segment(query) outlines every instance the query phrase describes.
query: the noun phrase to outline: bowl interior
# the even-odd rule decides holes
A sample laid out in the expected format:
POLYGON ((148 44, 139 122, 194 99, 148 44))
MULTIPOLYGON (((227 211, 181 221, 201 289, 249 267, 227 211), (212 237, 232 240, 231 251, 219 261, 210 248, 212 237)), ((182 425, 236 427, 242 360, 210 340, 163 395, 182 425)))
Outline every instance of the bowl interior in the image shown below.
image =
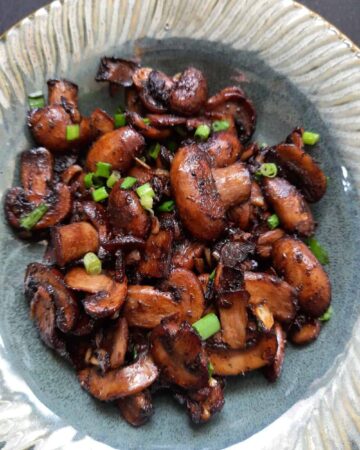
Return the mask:
MULTIPOLYGON (((354 262, 359 260, 359 234, 357 198, 351 176, 342 162, 340 145, 332 131, 321 119, 316 109, 297 88, 267 66, 253 53, 232 50, 219 44, 190 40, 169 39, 164 41, 146 40, 128 44, 122 48, 103 50, 102 54, 124 56, 141 55, 142 63, 173 74, 192 64, 205 72, 212 93, 230 84, 240 84, 254 102, 259 116, 255 140, 272 144, 281 141, 296 126, 301 126, 321 133, 321 143, 312 152, 330 178, 327 196, 312 209, 318 222, 317 238, 329 251, 331 264, 327 267, 332 281, 334 316, 324 327, 318 340, 305 348, 298 349, 288 345, 282 376, 275 384, 269 384, 259 372, 228 380, 225 394, 226 402, 223 410, 210 424, 199 426, 191 425, 185 411, 167 394, 155 395, 155 414, 151 422, 140 429, 133 429, 121 419, 115 407, 97 402, 81 389, 72 368, 43 346, 29 317, 29 310, 22 293, 23 274, 27 263, 40 258, 44 248, 42 244, 28 244, 17 239, 2 219, 1 227, 2 283, 0 306, 0 327, 3 349, 15 372, 23 378, 38 399, 57 415, 80 432, 112 446, 123 448, 155 448, 218 449, 240 441, 261 430, 290 408, 293 404, 311 393, 315 382, 321 378, 334 363, 337 355, 341 354, 350 335, 355 316, 356 283, 354 262)), ((26 112, 21 104, 14 103, 6 113, 4 128, 0 129, 0 134, 3 150, 0 156, 3 171, 0 181, 1 193, 17 182, 16 155, 33 145, 25 126, 26 112)), ((80 107, 85 115, 95 107, 101 107, 111 113, 122 103, 121 97, 110 99, 105 85, 96 84, 93 80, 101 54, 86 56, 80 63, 72 65, 70 72, 61 74, 80 85, 80 107)))

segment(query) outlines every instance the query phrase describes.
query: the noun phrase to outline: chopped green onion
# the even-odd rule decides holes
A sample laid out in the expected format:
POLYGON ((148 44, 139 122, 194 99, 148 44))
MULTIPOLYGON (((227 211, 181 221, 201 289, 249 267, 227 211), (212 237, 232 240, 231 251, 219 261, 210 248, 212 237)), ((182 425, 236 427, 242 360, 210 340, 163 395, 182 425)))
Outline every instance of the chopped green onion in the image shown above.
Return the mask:
POLYGON ((66 130, 66 140, 68 141, 72 141, 78 139, 80 135, 80 128, 79 124, 75 124, 71 125, 67 125, 66 130))
POLYGON ((213 374, 214 370, 214 368, 211 362, 209 361, 207 366, 208 370, 209 379, 210 378, 211 378, 213 374))
POLYGON ((108 188, 112 188, 121 177, 120 173, 117 171, 113 171, 110 176, 107 180, 106 184, 108 188))
POLYGON ((99 202, 105 200, 109 196, 105 187, 104 186, 97 189, 92 192, 92 197, 95 202, 99 202))
POLYGON ((204 341, 219 331, 221 328, 220 322, 217 316, 213 313, 208 314, 197 321, 192 325, 204 341))
POLYGON ((149 118, 143 118, 143 120, 144 124, 149 125, 150 125, 151 122, 149 118))
POLYGON ((43 204, 38 205, 35 209, 28 214, 21 218, 20 222, 20 226, 25 229, 27 230, 31 230, 41 219, 46 213, 48 210, 48 206, 42 203, 43 204))
POLYGON ((123 113, 119 112, 114 115, 114 122, 115 128, 119 128, 125 126, 126 124, 126 117, 125 113, 123 113))
POLYGON ((320 137, 321 136, 317 133, 310 132, 308 131, 304 131, 302 137, 303 141, 305 145, 314 145, 319 141, 320 137))
POLYGON ((326 312, 319 318, 319 320, 325 322, 330 320, 332 316, 334 311, 333 310, 332 306, 330 305, 326 312))
POLYGON ((325 265, 329 263, 329 257, 327 252, 319 243, 315 238, 311 237, 311 238, 306 239, 306 243, 309 247, 312 252, 321 264, 325 265))
POLYGON ((137 182, 137 178, 129 176, 125 178, 121 185, 121 188, 124 189, 129 189, 137 182))
POLYGON ((175 202, 172 200, 168 200, 159 205, 158 210, 158 211, 163 212, 169 212, 173 211, 175 206, 175 202))
POLYGON ((264 176, 270 178, 274 178, 277 174, 277 168, 276 164, 272 163, 263 163, 260 167, 258 171, 256 173, 257 176, 264 176))
POLYGON ((154 196, 155 198, 155 193, 150 183, 145 183, 137 188, 136 191, 136 192, 140 198, 147 195, 153 198, 154 196))
POLYGON ((210 281, 214 280, 216 272, 216 269, 214 269, 209 276, 209 281, 210 281))
POLYGON ((97 256, 95 253, 89 252, 87 253, 86 253, 83 259, 84 266, 86 271, 89 275, 97 275, 101 273, 102 269, 102 265, 101 261, 97 256))
POLYGON ((275 214, 272 214, 269 218, 268 216, 267 222, 270 229, 272 230, 278 227, 280 223, 279 217, 275 214))
POLYGON ((169 150, 170 151, 173 153, 176 151, 177 145, 175 141, 170 141, 167 145, 167 147, 169 150))
POLYGON ((148 153, 150 157, 156 160, 160 152, 161 148, 161 147, 159 143, 155 143, 157 144, 152 145, 148 153))
POLYGON ((33 109, 41 108, 45 106, 45 99, 43 94, 41 91, 37 91, 28 95, 28 103, 30 108, 33 109))
POLYGON ((140 197, 140 203, 145 210, 152 212, 153 204, 153 197, 149 194, 147 194, 140 197))
POLYGON ((95 175, 96 177, 109 178, 111 169, 111 165, 110 163, 102 162, 97 162, 96 165, 97 171, 96 169, 95 175))
POLYGON ((212 129, 214 132, 218 132, 228 130, 230 126, 229 122, 226 120, 217 120, 212 123, 212 129))
POLYGON ((94 173, 92 172, 88 172, 84 177, 84 184, 87 189, 88 189, 93 186, 93 181, 94 173))
POLYGON ((209 126, 205 124, 202 124, 197 127, 194 135, 195 137, 199 137, 202 140, 206 140, 209 136, 211 131, 209 126))

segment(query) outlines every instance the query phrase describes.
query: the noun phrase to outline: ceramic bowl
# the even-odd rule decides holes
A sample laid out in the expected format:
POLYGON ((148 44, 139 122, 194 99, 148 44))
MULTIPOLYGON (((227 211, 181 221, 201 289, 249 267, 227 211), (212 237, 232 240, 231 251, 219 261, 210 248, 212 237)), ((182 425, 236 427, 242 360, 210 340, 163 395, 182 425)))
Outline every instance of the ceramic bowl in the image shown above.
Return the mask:
POLYGON ((152 421, 140 429, 133 429, 123 421, 114 407, 96 402, 80 388, 73 370, 42 345, 32 324, 22 292, 23 273, 28 262, 41 258, 43 244, 31 244, 18 240, 2 219, 0 226, 1 282, 0 303, 0 441, 6 449, 97 449, 110 447, 124 449, 219 449, 233 445, 237 449, 341 449, 359 446, 360 400, 360 329, 358 296, 360 249, 359 243, 360 125, 360 51, 335 29, 318 16, 291 0, 156 0, 67 0, 55 2, 25 19, 3 36, 0 42, 0 193, 17 182, 17 154, 33 145, 25 125, 27 93, 45 89, 46 79, 53 77, 65 77, 80 85, 80 107, 85 114, 98 105, 112 113, 118 105, 108 97, 106 87, 93 81, 101 55, 138 56, 146 64, 174 74, 191 63, 205 72, 213 92, 231 83, 239 83, 254 101, 258 114, 257 141, 272 144, 284 139, 294 126, 300 125, 321 133, 321 144, 312 152, 330 178, 328 194, 313 210, 318 222, 317 239, 328 249, 330 256, 329 274, 332 281, 334 316, 325 326, 318 340, 305 348, 288 347, 282 377, 274 384, 270 384, 258 373, 232 379, 227 383, 225 408, 211 423, 201 426, 191 425, 186 414, 171 398, 162 395, 155 400, 156 413, 152 421))

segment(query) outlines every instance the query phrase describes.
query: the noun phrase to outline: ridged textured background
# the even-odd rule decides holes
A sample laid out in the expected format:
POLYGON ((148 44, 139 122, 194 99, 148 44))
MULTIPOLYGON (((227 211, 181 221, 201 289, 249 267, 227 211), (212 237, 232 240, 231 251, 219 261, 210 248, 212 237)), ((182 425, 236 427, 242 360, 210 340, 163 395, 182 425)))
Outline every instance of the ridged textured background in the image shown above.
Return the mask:
MULTIPOLYGON (((54 2, 20 23, 6 34, 0 42, 0 125, 7 128, 4 112, 15 105, 25 105, 28 92, 37 89, 48 77, 68 75, 73 62, 79 62, 91 54, 102 54, 104 49, 146 36, 159 39, 178 36, 220 41, 235 48, 255 51, 273 68, 288 77, 317 107, 321 115, 341 143, 342 155, 360 189, 360 51, 336 30, 319 17, 290 0, 74 0, 54 2)), ((333 370, 314 395, 298 403, 270 426, 248 440, 233 447, 239 449, 350 449, 360 441, 360 323, 358 320, 350 343, 333 370)), ((0 441, 6 442, 4 449, 24 449, 33 446, 37 449, 78 448, 97 449, 106 447, 87 438, 74 442, 76 431, 70 427, 56 429, 56 425, 46 419, 47 411, 35 412, 29 403, 11 393, 13 388, 5 378, 8 371, 5 361, 1 361, 0 382, 2 386, 0 401, 0 441)), ((19 378, 10 382, 21 391, 22 383, 19 378)))

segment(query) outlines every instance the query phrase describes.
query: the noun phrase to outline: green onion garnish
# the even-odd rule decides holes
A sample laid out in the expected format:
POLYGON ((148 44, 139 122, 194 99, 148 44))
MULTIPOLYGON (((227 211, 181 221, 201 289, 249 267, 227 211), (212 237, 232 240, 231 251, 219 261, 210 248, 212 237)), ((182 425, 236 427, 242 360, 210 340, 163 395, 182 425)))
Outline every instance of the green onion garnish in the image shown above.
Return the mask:
POLYGON ((152 159, 156 160, 160 152, 161 148, 160 144, 159 143, 155 143, 157 144, 152 145, 148 153, 149 155, 152 159))
POLYGON ((125 178, 122 183, 121 186, 122 189, 130 189, 137 181, 138 180, 134 177, 129 176, 125 178))
POLYGON ((325 322, 330 320, 332 316, 334 311, 333 310, 332 306, 330 305, 326 312, 319 318, 319 320, 325 322))
POLYGON ((140 203, 145 210, 152 212, 153 204, 153 197, 149 194, 148 194, 140 197, 140 203))
POLYGON ((45 106, 45 99, 43 94, 41 91, 37 91, 28 95, 28 103, 30 108, 33 109, 41 108, 45 106))
POLYGON ((136 192, 140 198, 148 195, 153 198, 154 196, 155 198, 155 193, 150 183, 145 183, 137 188, 136 191, 136 192))
POLYGON ((219 331, 221 328, 220 322, 217 316, 213 313, 210 313, 203 317, 192 325, 195 330, 197 331, 203 341, 207 339, 219 331))
POLYGON ((67 125, 66 130, 66 140, 68 141, 72 141, 78 139, 80 135, 80 128, 79 124, 75 124, 71 125, 67 125))
POLYGON ((209 126, 205 124, 201 124, 203 125, 199 125, 196 130, 194 135, 195 137, 199 137, 202 140, 206 140, 209 136, 211 131, 209 126))
POLYGON ((143 123, 147 125, 150 125, 151 122, 149 118, 143 118, 143 123))
POLYGON ((97 256, 97 255, 91 252, 87 253, 86 253, 83 259, 84 266, 86 271, 89 275, 97 275, 101 273, 102 269, 102 265, 101 261, 97 256))
POLYGON ((305 145, 314 145, 318 142, 320 138, 320 134, 307 131, 304 131, 302 137, 303 141, 305 145))
POLYGON ((117 171, 113 171, 110 176, 107 180, 106 184, 108 188, 112 188, 121 177, 120 173, 117 171))
POLYGON ((209 281, 210 281, 214 280, 216 272, 216 269, 214 269, 209 276, 209 281))
POLYGON ((214 132, 218 132, 228 130, 230 126, 229 122, 226 120, 217 120, 212 123, 212 129, 214 132))
POLYGON ((208 370, 209 379, 210 378, 211 378, 213 374, 214 370, 214 368, 211 362, 209 361, 207 366, 208 370))
POLYGON ((96 165, 97 171, 96 169, 95 175, 96 177, 109 178, 111 169, 111 165, 110 163, 102 162, 97 162, 96 165))
POLYGON ((93 181, 94 173, 92 172, 88 172, 84 177, 84 184, 87 189, 88 189, 93 186, 93 181))
POLYGON ((168 200, 159 205, 158 210, 158 211, 163 212, 169 212, 173 211, 175 206, 175 202, 172 200, 168 200))
POLYGON ((309 247, 312 252, 321 264, 325 265, 329 263, 329 257, 327 252, 319 243, 315 238, 311 237, 311 238, 306 239, 306 243, 309 247))
POLYGON ((275 214, 272 214, 269 218, 268 216, 267 222, 270 229, 272 230, 278 227, 280 223, 279 217, 275 214))
POLYGON ((105 187, 104 186, 92 191, 92 197, 95 202, 99 202, 105 200, 109 196, 105 187))
POLYGON ((126 117, 125 113, 116 113, 114 116, 114 124, 115 128, 119 128, 125 126, 126 124, 126 117))
POLYGON ((20 226, 25 229, 27 230, 31 230, 41 219, 46 213, 48 210, 48 206, 42 203, 43 204, 38 205, 35 209, 28 214, 21 218, 20 222, 20 226))
POLYGON ((263 163, 260 167, 258 171, 256 173, 257 176, 264 176, 270 178, 274 178, 277 174, 278 171, 277 168, 276 164, 272 163, 263 163))

